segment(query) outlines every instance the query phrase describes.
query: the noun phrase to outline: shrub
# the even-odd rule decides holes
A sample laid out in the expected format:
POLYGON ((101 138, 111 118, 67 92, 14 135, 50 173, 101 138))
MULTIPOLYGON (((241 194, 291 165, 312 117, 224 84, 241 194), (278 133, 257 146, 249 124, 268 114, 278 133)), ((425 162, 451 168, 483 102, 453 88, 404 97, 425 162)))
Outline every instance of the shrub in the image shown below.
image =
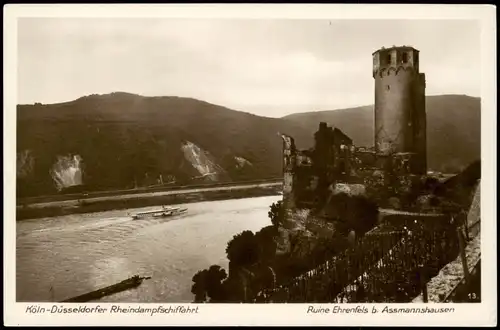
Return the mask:
POLYGON ((367 197, 361 196, 350 196, 342 192, 341 194, 333 195, 327 208, 327 215, 331 220, 336 222, 338 230, 342 233, 346 234, 352 230, 359 234, 362 234, 373 228, 376 224, 378 219, 378 205, 367 197))

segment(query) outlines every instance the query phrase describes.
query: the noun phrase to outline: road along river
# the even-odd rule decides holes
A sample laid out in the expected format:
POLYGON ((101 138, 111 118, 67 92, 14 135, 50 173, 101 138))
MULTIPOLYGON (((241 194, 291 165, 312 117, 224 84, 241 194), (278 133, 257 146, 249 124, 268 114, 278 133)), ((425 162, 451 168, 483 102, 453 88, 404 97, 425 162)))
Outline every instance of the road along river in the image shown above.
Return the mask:
MULTIPOLYGON (((101 201, 112 201, 121 200, 129 198, 147 198, 172 195, 178 195, 194 193, 201 193, 211 191, 223 191, 242 190, 251 188, 278 187, 283 184, 274 182, 272 183, 248 184, 224 186, 222 187, 195 188, 189 189, 160 191, 156 192, 149 192, 120 195, 114 195, 98 197, 85 198, 84 200, 89 203, 101 201)), ((72 200, 66 200, 50 202, 45 202, 29 204, 29 208, 40 208, 54 206, 76 206, 81 202, 77 198, 72 200)))
POLYGON ((233 236, 244 230, 257 231, 271 223, 267 213, 271 204, 283 196, 268 196, 255 198, 185 204, 188 209, 187 214, 173 218, 133 220, 126 213, 157 209, 153 207, 64 216, 16 222, 16 297, 19 302, 59 301, 119 282, 135 274, 152 277, 137 288, 100 299, 105 302, 191 302, 194 297, 191 293, 192 277, 196 272, 213 264, 219 264, 227 270, 226 245, 233 236))

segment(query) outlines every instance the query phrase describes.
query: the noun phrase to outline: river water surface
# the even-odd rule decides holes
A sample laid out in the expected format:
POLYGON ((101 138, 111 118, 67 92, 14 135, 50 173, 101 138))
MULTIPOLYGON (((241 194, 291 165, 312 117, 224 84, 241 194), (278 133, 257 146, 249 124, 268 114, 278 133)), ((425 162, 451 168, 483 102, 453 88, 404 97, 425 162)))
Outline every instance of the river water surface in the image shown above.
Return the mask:
POLYGON ((227 269, 228 262, 225 251, 227 243, 233 236, 244 230, 258 231, 263 227, 271 224, 267 213, 271 204, 279 200, 282 196, 265 197, 186 204, 188 213, 174 218, 133 220, 126 213, 155 209, 155 207, 73 215, 17 222, 16 257, 16 296, 18 302, 30 302, 59 301, 119 282, 136 274, 153 277, 137 288, 102 298, 102 302, 191 302, 194 297, 191 293, 192 277, 196 272, 215 263, 227 269))

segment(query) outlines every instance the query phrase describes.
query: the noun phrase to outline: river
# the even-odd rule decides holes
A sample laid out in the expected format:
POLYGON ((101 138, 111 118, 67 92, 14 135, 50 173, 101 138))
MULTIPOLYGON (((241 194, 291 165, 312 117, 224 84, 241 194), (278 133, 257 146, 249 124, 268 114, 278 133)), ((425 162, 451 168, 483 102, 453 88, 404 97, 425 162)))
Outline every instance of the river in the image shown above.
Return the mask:
POLYGON ((119 282, 136 274, 153 277, 137 288, 102 298, 102 302, 191 302, 194 297, 191 293, 192 277, 196 272, 215 263, 227 269, 228 263, 225 250, 228 241, 235 235, 244 230, 258 231, 263 227, 271 224, 267 213, 271 204, 283 196, 264 197, 185 204, 189 213, 174 218, 158 219, 132 220, 126 213, 151 210, 156 207, 112 211, 21 221, 16 223, 16 296, 18 302, 38 302, 59 301, 119 282))

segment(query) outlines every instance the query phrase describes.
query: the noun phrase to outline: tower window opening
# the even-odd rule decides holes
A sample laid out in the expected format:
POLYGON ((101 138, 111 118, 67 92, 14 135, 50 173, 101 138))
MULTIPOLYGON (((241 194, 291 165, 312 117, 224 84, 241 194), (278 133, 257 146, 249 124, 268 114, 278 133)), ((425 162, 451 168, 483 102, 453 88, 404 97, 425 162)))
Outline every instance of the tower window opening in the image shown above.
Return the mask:
POLYGON ((407 53, 403 53, 402 56, 402 62, 404 63, 408 63, 408 55, 407 53))
POLYGON ((391 64, 392 60, 391 54, 387 54, 386 59, 387 64, 391 64))
POLYGON ((387 85, 386 88, 388 90, 390 90, 390 85, 387 85))

